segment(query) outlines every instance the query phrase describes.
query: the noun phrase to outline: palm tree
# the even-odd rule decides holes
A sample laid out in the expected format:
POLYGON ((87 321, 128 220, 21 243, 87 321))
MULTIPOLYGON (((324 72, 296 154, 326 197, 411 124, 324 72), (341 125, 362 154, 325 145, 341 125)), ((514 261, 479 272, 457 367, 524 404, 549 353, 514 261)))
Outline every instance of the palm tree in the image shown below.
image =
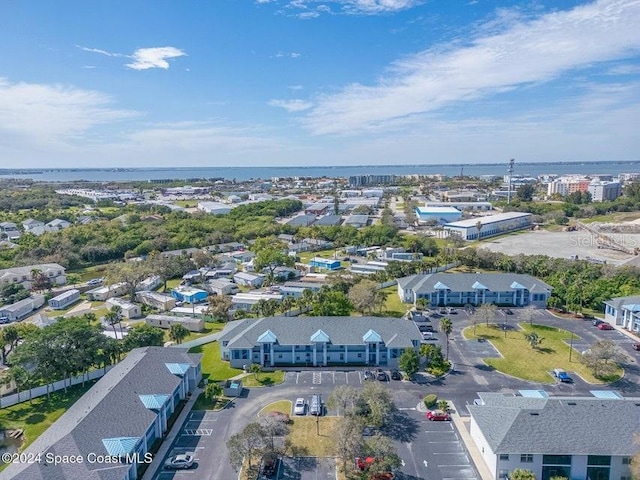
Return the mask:
POLYGON ((445 334, 446 338, 446 360, 448 360, 449 348, 449 337, 452 332, 453 328, 452 322, 449 318, 445 317, 440 320, 440 324, 439 324, 441 332, 445 334))
POLYGON ((104 317, 105 322, 112 327, 114 334, 114 338, 117 339, 117 333, 115 325, 121 323, 122 315, 122 310, 120 306, 114 304, 104 317))
POLYGON ((477 239, 480 240, 481 231, 483 227, 483 226, 482 222, 479 219, 476 223, 475 227, 476 227, 478 234, 478 235, 477 239))
POLYGON ((532 333, 527 333, 525 334, 525 338, 529 343, 533 349, 537 348, 542 342, 543 338, 539 337, 537 333, 535 332, 530 332, 532 333))
POLYGON ((178 344, 181 344, 183 339, 189 335, 189 331, 181 324, 178 323, 171 325, 169 335, 170 339, 178 344))
POLYGON ((295 303, 295 301, 292 297, 288 296, 282 300, 282 309, 284 313, 285 311, 287 315, 289 314, 295 303))

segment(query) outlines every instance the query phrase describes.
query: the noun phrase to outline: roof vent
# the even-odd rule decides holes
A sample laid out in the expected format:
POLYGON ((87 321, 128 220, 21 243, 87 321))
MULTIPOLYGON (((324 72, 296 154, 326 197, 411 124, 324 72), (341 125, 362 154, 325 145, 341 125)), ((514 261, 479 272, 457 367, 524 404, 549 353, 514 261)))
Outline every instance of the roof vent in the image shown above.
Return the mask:
POLYGON ((530 415, 535 416, 539 416, 539 413, 537 412, 530 412, 530 415))
POLYGON ((574 402, 568 402, 567 405, 574 406, 578 404, 574 402))

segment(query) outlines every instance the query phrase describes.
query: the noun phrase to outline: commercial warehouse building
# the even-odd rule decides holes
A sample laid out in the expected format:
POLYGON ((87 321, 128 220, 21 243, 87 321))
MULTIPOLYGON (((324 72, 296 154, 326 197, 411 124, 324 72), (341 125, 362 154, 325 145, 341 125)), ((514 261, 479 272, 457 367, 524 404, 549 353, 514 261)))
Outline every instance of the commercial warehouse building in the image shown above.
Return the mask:
POLYGON ((509 212, 488 216, 478 217, 444 224, 444 229, 451 234, 458 234, 465 240, 476 240, 490 237, 514 231, 531 228, 533 215, 529 213, 513 212, 509 212))

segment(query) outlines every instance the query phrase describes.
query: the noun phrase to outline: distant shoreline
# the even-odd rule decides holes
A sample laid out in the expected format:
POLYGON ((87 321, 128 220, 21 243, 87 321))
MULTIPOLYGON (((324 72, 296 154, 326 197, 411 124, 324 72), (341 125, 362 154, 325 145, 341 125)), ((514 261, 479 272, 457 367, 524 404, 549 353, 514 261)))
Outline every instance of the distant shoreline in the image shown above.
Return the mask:
MULTIPOLYGON (((67 182, 72 181, 109 182, 179 180, 222 179, 243 181, 254 179, 270 179, 274 177, 289 177, 300 176, 316 178, 326 177, 331 178, 370 174, 379 175, 418 175, 473 176, 488 175, 501 176, 506 174, 507 162, 478 164, 471 163, 422 165, 418 164, 394 165, 366 165, 350 166, 344 165, 322 166, 217 167, 131 167, 91 168, 0 168, 0 179, 30 179, 40 182, 67 182)), ((515 174, 534 176, 546 174, 605 174, 616 175, 622 173, 640 172, 640 161, 614 161, 603 162, 524 162, 515 164, 515 174)))

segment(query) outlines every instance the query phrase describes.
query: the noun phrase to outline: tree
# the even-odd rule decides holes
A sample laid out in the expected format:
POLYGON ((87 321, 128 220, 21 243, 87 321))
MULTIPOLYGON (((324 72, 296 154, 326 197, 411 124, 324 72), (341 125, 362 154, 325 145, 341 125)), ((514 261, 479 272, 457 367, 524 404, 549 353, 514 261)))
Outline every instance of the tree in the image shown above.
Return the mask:
POLYGON ((164 332, 159 328, 150 326, 145 324, 135 326, 129 330, 128 334, 124 339, 124 345, 126 350, 130 350, 134 348, 149 346, 163 346, 164 342, 164 332))
POLYGON ((258 422, 251 422, 239 433, 231 436, 227 442, 227 448, 229 452, 229 460, 235 469, 239 470, 242 465, 244 458, 246 458, 250 469, 252 465, 252 458, 265 446, 265 433, 263 428, 258 422))
POLYGON ((372 280, 364 279, 349 289, 348 297, 350 302, 357 311, 363 314, 370 313, 376 304, 376 296, 378 288, 378 284, 372 280))
POLYGON ((267 237, 257 239, 253 246, 253 250, 257 253, 254 260, 254 267, 258 270, 268 269, 269 273, 269 278, 273 279, 275 269, 280 266, 294 266, 295 263, 294 258, 288 255, 288 249, 286 244, 274 237, 267 237))
POLYGON ((404 350, 398 360, 398 364, 401 370, 403 370, 408 377, 411 378, 419 371, 420 365, 420 360, 418 355, 413 348, 409 348, 404 350))
MULTIPOLYGON (((190 257, 184 253, 180 255, 164 255, 154 251, 149 258, 148 263, 148 273, 147 271, 145 277, 150 274, 154 274, 160 277, 163 283, 163 291, 167 292, 167 283, 168 279, 181 277, 183 275, 193 268, 194 264, 190 257)), ((195 259, 196 254, 194 254, 195 259)))
POLYGON ((389 389, 377 382, 366 382, 360 392, 360 401, 366 405, 367 417, 368 424, 378 427, 384 426, 393 410, 393 403, 391 394, 389 389))
POLYGON ((205 392, 205 398, 211 401, 212 404, 215 404, 220 396, 222 396, 223 392, 223 387, 219 383, 210 383, 206 385, 205 392))
POLYGON ((328 407, 337 411, 338 415, 349 415, 354 413, 359 393, 355 388, 350 385, 341 385, 333 389, 327 400, 328 407))
POLYGON ((290 296, 286 296, 281 302, 282 312, 288 315, 290 314, 291 310, 294 306, 295 302, 294 298, 290 296))
POLYGON ((480 321, 484 321, 488 327, 490 321, 494 321, 497 316, 497 306, 493 304, 485 304, 487 303, 481 305, 476 309, 475 314, 480 321))
POLYGON ((180 345, 184 339, 189 335, 189 331, 180 323, 176 323, 170 326, 169 338, 173 341, 180 345))
POLYGON ((362 434, 363 425, 360 418, 353 416, 349 416, 339 421, 334 433, 334 454, 342 461, 342 470, 346 472, 350 462, 363 451, 364 441, 362 434))
POLYGON ((259 376, 262 371, 262 367, 260 364, 256 363, 252 363, 249 368, 249 372, 254 374, 253 375, 257 380, 259 376))
MULTIPOLYGON (((115 326, 116 324, 120 324, 122 319, 122 308, 118 305, 113 305, 109 311, 105 314, 104 319, 107 324, 112 327, 115 339, 118 339, 118 335, 115 326)), ((119 338, 122 339, 122 334, 119 338)))
POLYGON ((509 480, 536 480, 536 476, 534 472, 530 470, 525 469, 515 468, 509 475, 509 480))
POLYGON ((1 335, 2 347, 1 351, 2 357, 2 363, 6 365, 8 356, 11 352, 18 344, 21 338, 20 337, 19 331, 16 325, 8 325, 1 330, 1 335))
POLYGON ((539 347, 543 340, 543 338, 539 336, 536 332, 528 332, 530 333, 525 333, 524 336, 528 343, 530 344, 531 348, 535 349, 539 347))
POLYGON ((320 292, 317 299, 313 302, 311 315, 316 316, 346 316, 350 315, 352 307, 351 303, 345 294, 338 291, 328 290, 320 292))
POLYGON ((208 298, 208 307, 205 314, 212 316, 216 320, 220 322, 225 322, 229 320, 229 313, 233 306, 232 300, 229 296, 225 295, 210 295, 208 298))
POLYGON ((533 320, 536 315, 537 310, 535 306, 529 305, 521 310, 520 313, 520 320, 524 322, 528 322, 531 327, 533 324, 533 320))
POLYGON ((129 291, 130 301, 133 302, 135 298, 136 287, 149 276, 152 271, 148 262, 132 262, 127 262, 109 264, 106 275, 106 279, 109 284, 125 283, 129 291))
POLYGON ((481 231, 483 227, 483 225, 482 221, 478 220, 475 225, 475 226, 477 230, 477 239, 480 240, 481 236, 481 231))
POLYGON ((516 195, 517 199, 523 202, 531 202, 535 193, 535 187, 531 184, 522 184, 516 191, 516 195))
POLYGON ((279 418, 271 416, 266 416, 261 418, 260 423, 264 432, 266 443, 266 447, 268 451, 275 451, 275 437, 285 437, 289 432, 289 426, 279 418))
POLYGON ((439 326, 441 332, 445 334, 446 338, 446 359, 448 362, 449 348, 449 338, 453 330, 453 326, 452 322, 449 318, 445 317, 440 320, 439 326))
POLYGON ((368 468, 368 475, 387 472, 391 472, 397 469, 402 465, 402 461, 398 455, 395 447, 390 438, 382 435, 375 435, 365 441, 364 451, 365 455, 376 459, 368 468))
POLYGON ((582 356, 582 363, 586 365, 593 373, 597 377, 603 377, 612 373, 617 363, 623 360, 623 355, 620 351, 615 342, 608 340, 599 340, 592 345, 582 356))
POLYGON ((48 277, 39 269, 33 269, 30 271, 31 281, 31 286, 33 290, 38 291, 43 291, 48 289, 51 287, 51 283, 48 277))
POLYGON ((416 308, 420 310, 424 310, 428 309, 430 303, 428 299, 423 297, 421 297, 416 299, 415 304, 416 308))

